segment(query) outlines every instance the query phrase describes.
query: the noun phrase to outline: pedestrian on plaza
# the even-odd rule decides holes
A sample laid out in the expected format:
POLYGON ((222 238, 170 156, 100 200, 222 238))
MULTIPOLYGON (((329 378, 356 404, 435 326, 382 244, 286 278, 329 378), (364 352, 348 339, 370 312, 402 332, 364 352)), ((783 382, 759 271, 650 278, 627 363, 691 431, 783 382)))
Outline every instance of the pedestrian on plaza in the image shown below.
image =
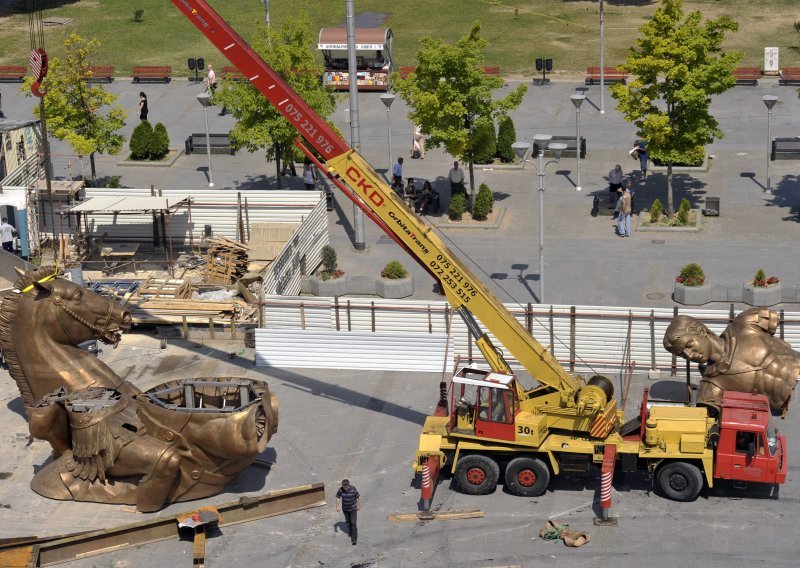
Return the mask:
POLYGON ((2 106, 2 92, 0 92, 0 118, 6 118, 5 114, 3 113, 2 106))
POLYGON ((417 125, 413 127, 412 134, 412 150, 411 154, 412 158, 424 159, 425 152, 424 137, 422 131, 421 126, 417 125))
POLYGON ((148 119, 149 108, 148 107, 148 100, 146 95, 143 91, 139 93, 140 98, 139 105, 138 104, 139 116, 141 121, 147 121, 148 119))
POLYGON ((451 196, 455 194, 457 191, 462 190, 466 192, 464 185, 464 172, 459 166, 459 161, 454 161, 453 168, 449 171, 448 178, 450 182, 451 192, 451 196))
POLYGON ((609 203, 613 203, 617 195, 617 191, 621 189, 624 179, 624 174, 621 165, 617 164, 608 174, 609 182, 609 203))
POLYGON ((317 184, 318 178, 316 170, 311 161, 307 156, 304 161, 303 170, 303 181, 307 190, 313 190, 317 184))
POLYGON ((617 221, 617 231, 619 236, 624 237, 630 237, 631 229, 630 223, 631 215, 631 196, 626 187, 622 187, 622 194, 620 200, 620 206, 619 215, 617 221))
POLYGON ((397 190, 401 191, 403 187, 403 158, 398 156, 397 163, 393 164, 392 171, 393 180, 392 187, 397 190))
POLYGON ((2 220, 0 224, 0 235, 2 242, 2 249, 10 253, 13 253, 13 246, 14 236, 17 232, 15 228, 8 223, 7 217, 2 217, 2 220))
POLYGON ((213 95, 216 89, 217 85, 217 80, 215 71, 213 69, 212 64, 208 63, 208 71, 206 81, 207 90, 213 95))
POLYGON ((635 144, 633 149, 631 153, 635 152, 635 157, 638 157, 640 164, 640 168, 641 178, 643 181, 646 177, 647 171, 647 163, 649 158, 649 154, 646 147, 646 142, 642 140, 638 140, 635 144))
POLYGON ((357 523, 357 513, 360 509, 360 495, 355 486, 351 485, 349 479, 344 479, 336 494, 336 512, 342 511, 347 525, 351 540, 352 545, 356 545, 358 536, 357 523))
POLYGON ((628 179, 625 184, 625 187, 631 199, 631 213, 636 215, 635 201, 635 197, 636 191, 634 187, 632 179, 628 179))
POLYGON ((432 203, 434 195, 434 192, 431 184, 429 180, 424 180, 419 206, 416 212, 419 213, 426 214, 429 207, 432 203))

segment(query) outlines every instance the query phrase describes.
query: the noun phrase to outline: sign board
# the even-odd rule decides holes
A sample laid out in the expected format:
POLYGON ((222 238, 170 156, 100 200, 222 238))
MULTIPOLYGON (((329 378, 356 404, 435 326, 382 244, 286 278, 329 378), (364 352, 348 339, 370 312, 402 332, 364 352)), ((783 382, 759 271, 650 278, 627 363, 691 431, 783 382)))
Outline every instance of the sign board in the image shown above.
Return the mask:
MULTIPOLYGON (((347 43, 318 43, 318 50, 347 50, 348 46, 347 43)), ((385 48, 384 44, 364 43, 355 43, 355 50, 381 50, 385 48)))
POLYGON ((765 73, 777 73, 779 70, 779 47, 764 47, 764 67, 763 69, 765 73))

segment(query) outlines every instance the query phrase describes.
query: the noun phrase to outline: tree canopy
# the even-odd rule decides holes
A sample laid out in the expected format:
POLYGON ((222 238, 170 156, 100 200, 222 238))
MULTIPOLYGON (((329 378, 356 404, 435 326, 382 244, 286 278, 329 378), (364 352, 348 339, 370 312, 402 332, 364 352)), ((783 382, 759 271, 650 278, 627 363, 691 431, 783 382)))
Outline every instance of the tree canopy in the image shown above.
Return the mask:
POLYGON ((426 37, 421 40, 421 47, 416 56, 418 64, 416 70, 405 79, 397 79, 393 85, 411 109, 407 117, 414 123, 421 126, 423 133, 427 135, 426 147, 444 147, 447 152, 469 164, 471 194, 475 195, 473 165, 476 146, 480 141, 475 128, 477 122, 483 120, 494 122, 520 105, 528 87, 520 85, 503 98, 493 98, 493 91, 503 86, 503 79, 488 76, 483 72, 484 51, 488 43, 481 35, 481 22, 475 22, 469 32, 452 46, 439 39, 426 37))
POLYGON ((709 113, 710 95, 720 94, 735 85, 733 70, 742 57, 742 53, 722 51, 722 45, 726 32, 738 30, 738 24, 727 17, 704 20, 698 10, 684 17, 681 0, 661 0, 661 6, 650 20, 640 28, 641 36, 631 50, 622 69, 635 77, 629 84, 615 84, 610 90, 626 120, 635 124, 638 129, 638 136, 647 141, 648 154, 667 165, 668 214, 673 213, 672 165, 683 160, 687 154, 723 136, 716 119, 709 113))
MULTIPOLYGON (((321 85, 320 77, 324 70, 315 60, 316 35, 307 16, 286 19, 280 26, 268 26, 258 23, 250 45, 320 117, 326 118, 335 110, 336 96, 321 85)), ((212 98, 212 103, 225 106, 237 120, 230 136, 234 145, 252 151, 266 148, 266 160, 276 160, 278 187, 282 186, 280 160, 293 155, 292 141, 299 133, 250 82, 231 80, 223 76, 220 86, 212 98)))
MULTIPOLYGON (((117 132, 123 127, 127 112, 117 102, 119 96, 106 92, 102 86, 87 81, 91 76, 90 68, 94 63, 94 56, 101 44, 95 39, 87 41, 76 34, 72 34, 64 40, 65 57, 50 59, 48 74, 43 83, 43 88, 46 92, 43 101, 48 132, 57 139, 67 141, 77 155, 90 157, 92 180, 96 177, 94 156, 95 152, 119 153, 123 146, 125 137, 117 132)), ((30 97, 33 78, 27 77, 21 89, 30 97)), ((40 106, 36 105, 33 110, 35 116, 40 119, 40 106)))

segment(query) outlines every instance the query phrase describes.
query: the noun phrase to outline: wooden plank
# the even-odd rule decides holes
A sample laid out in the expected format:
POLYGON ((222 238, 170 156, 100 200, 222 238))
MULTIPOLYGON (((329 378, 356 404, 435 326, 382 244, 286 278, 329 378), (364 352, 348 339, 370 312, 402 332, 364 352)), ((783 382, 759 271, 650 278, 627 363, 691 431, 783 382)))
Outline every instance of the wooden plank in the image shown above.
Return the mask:
POLYGON ((23 546, 23 547, 0 551, 0 566, 7 568, 27 568, 32 565, 33 557, 33 546, 23 546))
POLYGON ((463 511, 441 512, 431 513, 433 518, 427 518, 421 519, 419 514, 415 513, 401 514, 394 514, 386 516, 389 522, 417 522, 421 520, 453 520, 479 518, 484 518, 484 512, 479 510, 463 511))

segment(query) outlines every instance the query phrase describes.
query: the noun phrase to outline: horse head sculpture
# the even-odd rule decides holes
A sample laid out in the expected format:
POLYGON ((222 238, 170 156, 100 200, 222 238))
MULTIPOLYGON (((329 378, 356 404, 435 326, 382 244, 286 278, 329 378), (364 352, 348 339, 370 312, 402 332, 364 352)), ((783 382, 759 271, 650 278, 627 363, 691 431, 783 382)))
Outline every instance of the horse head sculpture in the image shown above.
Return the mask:
POLYGON ((31 407, 44 396, 63 386, 68 393, 87 387, 104 387, 133 392, 138 392, 105 364, 77 345, 92 338, 116 347, 120 339, 120 333, 131 329, 131 315, 124 307, 105 297, 56 275, 54 267, 45 267, 32 272, 17 271, 20 276, 13 291, 4 298, 0 310, 0 346, 9 364, 10 373, 17 383, 26 406, 31 407))

